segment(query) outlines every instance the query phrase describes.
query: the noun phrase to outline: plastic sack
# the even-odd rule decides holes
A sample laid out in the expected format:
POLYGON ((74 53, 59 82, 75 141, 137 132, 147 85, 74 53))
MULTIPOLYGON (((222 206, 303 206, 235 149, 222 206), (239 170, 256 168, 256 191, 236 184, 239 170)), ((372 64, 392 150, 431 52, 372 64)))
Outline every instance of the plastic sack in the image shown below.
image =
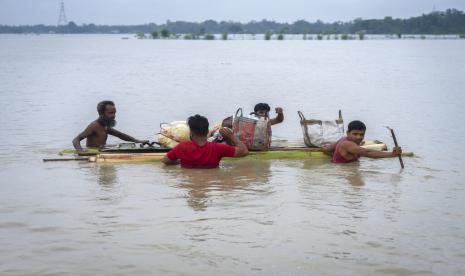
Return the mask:
POLYGON ((271 139, 271 125, 268 119, 256 119, 244 117, 242 112, 242 108, 239 108, 236 112, 233 122, 233 132, 234 136, 238 138, 242 142, 246 145, 249 150, 266 150, 270 147, 271 139))
POLYGON ((307 147, 322 147, 326 145, 331 144, 336 142, 344 136, 344 125, 342 117, 341 111, 339 111, 339 118, 335 120, 330 121, 326 121, 311 119, 310 120, 306 119, 301 111, 297 111, 301 119, 300 122, 302 129, 304 138, 304 142, 307 147))
POLYGON ((175 121, 170 123, 164 123, 160 124, 160 132, 158 135, 158 142, 163 146, 169 148, 174 148, 179 142, 186 141, 190 140, 190 131, 189 127, 185 121, 175 121))

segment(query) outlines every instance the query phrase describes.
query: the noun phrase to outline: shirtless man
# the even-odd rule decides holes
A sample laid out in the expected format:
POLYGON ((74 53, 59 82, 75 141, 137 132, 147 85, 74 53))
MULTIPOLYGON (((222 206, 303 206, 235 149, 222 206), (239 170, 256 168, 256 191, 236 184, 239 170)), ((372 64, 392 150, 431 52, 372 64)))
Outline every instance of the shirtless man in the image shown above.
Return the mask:
POLYGON ((97 106, 97 110, 99 115, 98 119, 97 119, 89 124, 84 131, 74 138, 72 142, 74 147, 78 152, 82 152, 83 150, 80 144, 80 141, 87 138, 86 145, 89 148, 100 148, 106 145, 107 138, 108 134, 115 136, 123 140, 137 143, 141 143, 148 142, 148 140, 140 140, 136 139, 113 128, 116 123, 115 119, 116 109, 114 103, 111 101, 101 101, 97 106))
POLYGON ((394 147, 392 152, 371 150, 360 147, 360 145, 364 138, 366 127, 364 123, 360 121, 351 121, 348 126, 347 136, 341 139, 337 142, 328 146, 323 148, 326 153, 332 155, 332 163, 347 163, 357 161, 359 157, 363 156, 371 158, 385 158, 396 157, 401 155, 402 151, 400 147, 394 147))

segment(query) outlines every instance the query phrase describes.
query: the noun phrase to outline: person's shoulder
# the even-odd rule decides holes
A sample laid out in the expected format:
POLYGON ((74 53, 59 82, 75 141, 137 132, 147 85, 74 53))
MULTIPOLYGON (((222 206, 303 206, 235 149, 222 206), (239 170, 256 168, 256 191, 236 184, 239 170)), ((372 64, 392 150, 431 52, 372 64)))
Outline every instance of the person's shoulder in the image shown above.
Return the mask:
POLYGON ((228 144, 224 143, 208 142, 211 143, 211 146, 214 147, 222 149, 236 148, 235 147, 228 144))
POLYGON ((354 147, 354 146, 358 147, 360 146, 355 143, 355 142, 345 139, 345 140, 341 142, 341 147, 354 147))
POLYGON ((100 123, 96 120, 92 121, 91 123, 89 123, 88 127, 92 128, 96 128, 101 127, 100 123))

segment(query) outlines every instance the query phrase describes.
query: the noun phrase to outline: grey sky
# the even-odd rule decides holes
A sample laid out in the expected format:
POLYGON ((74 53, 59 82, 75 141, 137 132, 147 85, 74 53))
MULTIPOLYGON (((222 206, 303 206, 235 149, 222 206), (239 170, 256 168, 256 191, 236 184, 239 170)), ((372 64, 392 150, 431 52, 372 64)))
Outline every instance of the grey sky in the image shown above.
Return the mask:
MULTIPOLYGON (((431 12, 434 5, 437 10, 444 10, 450 7, 465 11, 465 0, 324 0, 64 0, 68 20, 80 24, 85 23, 108 24, 123 24, 164 23, 168 19, 172 21, 180 20, 197 22, 209 19, 218 20, 230 20, 244 22, 255 20, 267 19, 282 22, 293 22, 300 19, 304 19, 312 22, 318 19, 328 22, 340 20, 347 21, 357 18, 382 18, 386 16, 392 16, 396 18, 406 18, 431 12)), ((60 0, 0 0, 0 24, 16 25, 33 24, 48 24, 53 25, 57 23, 60 0)))

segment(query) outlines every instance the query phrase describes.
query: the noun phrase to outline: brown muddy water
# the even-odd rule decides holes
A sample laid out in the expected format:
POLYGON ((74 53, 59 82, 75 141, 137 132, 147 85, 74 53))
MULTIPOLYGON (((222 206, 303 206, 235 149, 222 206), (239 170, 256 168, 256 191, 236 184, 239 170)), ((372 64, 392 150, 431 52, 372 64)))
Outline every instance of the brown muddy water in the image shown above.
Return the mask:
POLYGON ((123 40, 117 35, 32 36, 26 35, 1 35, 0 41, 0 226, 0 275, 50 274, 121 275, 300 275, 304 274, 343 275, 463 275, 465 271, 465 183, 463 139, 464 135, 465 40, 360 41, 185 41, 123 40), (250 111, 258 101, 285 108, 285 122, 272 128, 274 137, 284 139, 301 139, 297 109, 311 118, 334 119, 341 108, 346 122, 359 118, 368 125, 367 138, 382 140, 392 147, 392 140, 384 126, 394 127, 403 149, 416 152, 417 157, 405 159, 406 170, 400 171, 398 160, 362 160, 358 164, 334 165, 325 159, 223 162, 217 170, 190 170, 153 163, 137 164, 97 164, 82 162, 42 163, 41 158, 52 157, 61 149, 70 148, 72 138, 96 117, 95 104, 102 99, 113 99, 117 106, 117 129, 151 141, 161 122, 182 120, 195 113, 203 114, 215 122, 234 113, 238 106, 250 111))

